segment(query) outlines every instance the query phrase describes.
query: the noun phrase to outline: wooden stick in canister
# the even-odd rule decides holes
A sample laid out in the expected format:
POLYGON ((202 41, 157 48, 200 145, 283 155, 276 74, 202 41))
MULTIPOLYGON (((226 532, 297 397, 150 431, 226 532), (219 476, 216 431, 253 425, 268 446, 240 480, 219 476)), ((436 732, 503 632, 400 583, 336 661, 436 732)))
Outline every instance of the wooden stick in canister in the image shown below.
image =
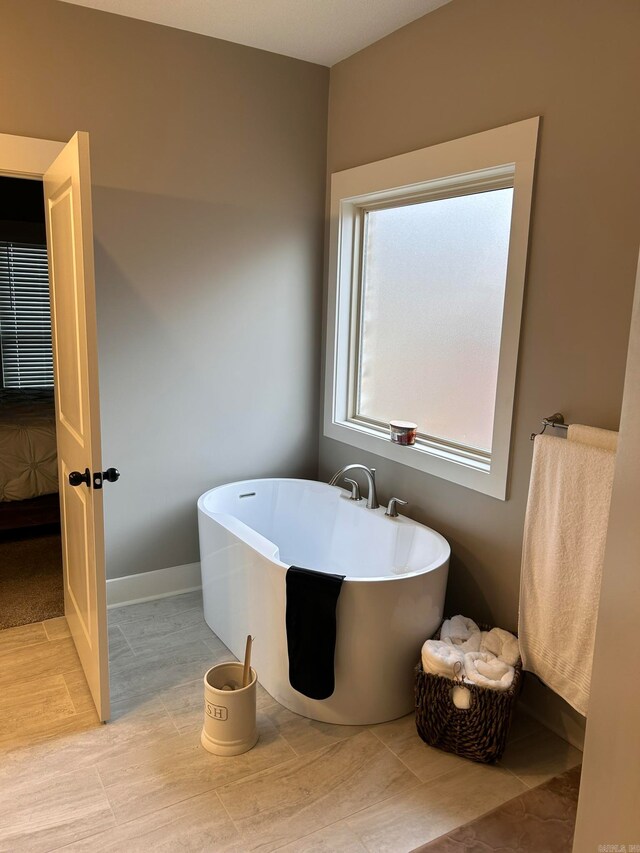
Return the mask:
POLYGON ((251 656, 253 639, 250 634, 247 636, 244 663, 242 687, 248 687, 250 681, 251 663, 251 656))

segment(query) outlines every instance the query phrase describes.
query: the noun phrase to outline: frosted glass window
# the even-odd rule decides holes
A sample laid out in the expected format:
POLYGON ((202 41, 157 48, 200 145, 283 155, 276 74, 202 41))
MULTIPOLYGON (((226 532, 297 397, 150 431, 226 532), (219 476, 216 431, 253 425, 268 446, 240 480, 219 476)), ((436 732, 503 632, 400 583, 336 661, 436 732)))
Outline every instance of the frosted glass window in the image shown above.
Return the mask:
POLYGON ((385 424, 394 419, 416 421, 420 433, 479 450, 491 451, 509 242, 513 189, 506 188, 364 212, 362 284, 355 401, 355 417, 385 424))

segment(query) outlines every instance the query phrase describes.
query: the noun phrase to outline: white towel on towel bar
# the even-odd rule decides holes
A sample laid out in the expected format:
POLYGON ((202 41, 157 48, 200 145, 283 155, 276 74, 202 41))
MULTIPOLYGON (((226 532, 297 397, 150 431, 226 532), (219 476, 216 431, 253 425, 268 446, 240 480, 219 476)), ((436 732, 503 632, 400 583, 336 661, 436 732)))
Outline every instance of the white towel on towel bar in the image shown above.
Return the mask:
POLYGON ((572 424, 568 426, 567 435, 567 439, 571 441, 576 441, 609 450, 617 451, 618 432, 614 431, 577 424, 572 424))
POLYGON ((587 713, 603 557, 607 530, 615 458, 615 451, 577 441, 541 435, 535 438, 532 469, 525 523, 520 591, 519 640, 524 669, 535 673, 551 688, 583 715, 587 713))

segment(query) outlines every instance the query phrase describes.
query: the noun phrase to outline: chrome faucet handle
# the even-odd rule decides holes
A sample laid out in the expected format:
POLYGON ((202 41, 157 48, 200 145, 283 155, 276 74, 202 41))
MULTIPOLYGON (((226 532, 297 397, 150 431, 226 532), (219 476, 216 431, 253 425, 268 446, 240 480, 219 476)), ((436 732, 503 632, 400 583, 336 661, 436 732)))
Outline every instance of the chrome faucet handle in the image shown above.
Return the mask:
POLYGON ((363 500, 360 493, 360 488, 358 482, 352 479, 344 477, 344 482, 350 484, 351 488, 351 495, 350 500, 357 501, 363 500))
POLYGON ((393 497, 389 501, 385 516, 392 518, 397 518, 399 514, 398 513, 397 506, 404 506, 408 505, 408 501, 405 501, 395 497, 393 497))

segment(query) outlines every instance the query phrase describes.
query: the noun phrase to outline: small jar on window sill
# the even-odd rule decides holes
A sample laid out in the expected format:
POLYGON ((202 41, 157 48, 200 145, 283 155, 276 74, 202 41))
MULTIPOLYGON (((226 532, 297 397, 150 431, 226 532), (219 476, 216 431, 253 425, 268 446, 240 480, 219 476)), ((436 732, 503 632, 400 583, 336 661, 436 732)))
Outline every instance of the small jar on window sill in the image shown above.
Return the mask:
POLYGON ((415 445, 417 430, 417 424, 412 422, 395 420, 390 422, 390 434, 391 442, 405 446, 415 445))

